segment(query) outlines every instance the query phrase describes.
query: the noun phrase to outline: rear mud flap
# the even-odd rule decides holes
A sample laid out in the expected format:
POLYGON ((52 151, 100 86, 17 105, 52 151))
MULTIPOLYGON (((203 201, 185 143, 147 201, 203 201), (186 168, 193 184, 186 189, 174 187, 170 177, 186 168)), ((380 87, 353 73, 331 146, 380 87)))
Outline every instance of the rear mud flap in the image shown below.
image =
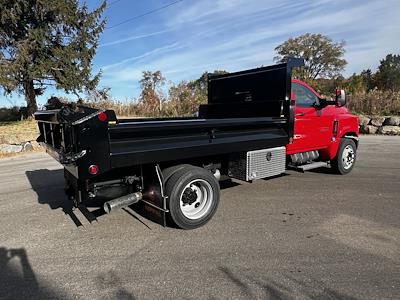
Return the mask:
POLYGON ((167 208, 167 197, 164 193, 164 180, 162 172, 159 165, 155 165, 155 169, 156 177, 150 175, 149 178, 158 178, 155 182, 150 183, 149 185, 145 187, 146 192, 143 196, 143 199, 140 201, 142 206, 142 212, 145 217, 165 227, 166 227, 167 223, 167 214, 169 211, 167 208))

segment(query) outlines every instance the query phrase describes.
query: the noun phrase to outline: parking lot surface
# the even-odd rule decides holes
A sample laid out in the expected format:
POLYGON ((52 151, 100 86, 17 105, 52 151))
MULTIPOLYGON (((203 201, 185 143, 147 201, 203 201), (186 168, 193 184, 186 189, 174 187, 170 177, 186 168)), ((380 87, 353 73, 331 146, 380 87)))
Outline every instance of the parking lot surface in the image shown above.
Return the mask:
POLYGON ((251 184, 225 184, 217 213, 205 227, 190 231, 163 227, 145 218, 130 208, 99 217, 91 223, 80 210, 72 210, 63 193, 64 180, 61 166, 46 154, 42 153, 0 160, 0 299, 112 299, 382 299, 400 299, 400 137, 362 136, 356 165, 351 174, 344 176, 330 174, 329 169, 321 169, 304 173, 289 171, 283 176, 267 180, 258 180, 251 184))

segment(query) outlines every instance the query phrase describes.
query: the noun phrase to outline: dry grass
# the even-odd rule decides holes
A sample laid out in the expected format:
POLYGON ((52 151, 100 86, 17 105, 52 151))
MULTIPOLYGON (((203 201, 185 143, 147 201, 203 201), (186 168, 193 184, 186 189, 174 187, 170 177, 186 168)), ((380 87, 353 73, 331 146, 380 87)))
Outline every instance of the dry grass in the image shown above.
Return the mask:
MULTIPOLYGON (((88 102, 84 104, 95 108, 110 109, 114 110, 117 116, 121 118, 122 116, 130 118, 141 117, 165 117, 192 116, 194 112, 198 111, 199 105, 206 102, 205 98, 188 97, 183 100, 172 98, 167 101, 163 102, 161 112, 158 105, 149 105, 142 102, 122 102, 111 100, 106 100, 95 102, 88 102)), ((400 92, 381 91, 377 90, 372 90, 368 92, 354 93, 348 96, 348 103, 347 107, 354 113, 372 115, 400 115, 400 92)))
POLYGON ((0 122, 0 144, 19 144, 27 141, 31 141, 36 140, 39 134, 37 124, 34 120, 26 120, 22 121, 0 122))
POLYGON ((400 92, 382 91, 376 90, 372 90, 367 93, 357 93, 349 96, 348 101, 348 108, 352 111, 356 113, 360 113, 370 115, 400 115, 400 92))
POLYGON ((138 103, 133 101, 131 102, 125 102, 113 100, 103 100, 99 101, 95 101, 97 102, 89 101, 86 102, 82 105, 84 105, 95 108, 108 109, 113 110, 120 119, 122 116, 131 118, 134 117, 138 117, 143 116, 143 113, 140 111, 138 103))
MULTIPOLYGON (((0 144, 20 144, 24 142, 31 141, 35 141, 39 134, 37 124, 34 120, 23 120, 25 121, 20 121, 0 122, 0 144)), ((0 159, 10 157, 23 155, 28 152, 6 153, 0 151, 0 159)), ((43 148, 36 144, 34 144, 34 150, 32 151, 38 152, 43 151, 43 148)))
POLYGON ((150 103, 146 103, 142 101, 135 101, 125 102, 109 99, 110 100, 92 101, 83 102, 83 105, 89 106, 95 108, 115 110, 114 111, 119 119, 124 117, 131 118, 160 117, 184 117, 191 116, 198 111, 199 105, 206 102, 203 98, 194 97, 185 98, 184 101, 179 99, 171 98, 167 101, 163 101, 161 105, 161 111, 158 101, 153 101, 150 103))
MULTIPOLYGON (((89 101, 83 104, 93 107, 107 109, 113 109, 119 118, 156 117, 191 116, 198 109, 198 105, 204 102, 206 98, 196 97, 185 90, 179 91, 176 95, 172 95, 169 100, 162 103, 162 110, 155 102, 155 105, 150 105, 140 101, 135 101, 125 102, 110 100, 105 100, 93 102, 89 101)), ((357 93, 349 96, 348 106, 350 110, 356 113, 390 115, 400 115, 400 92, 393 92, 373 90, 367 93, 357 93)), ((18 121, 0 122, 0 144, 20 144, 24 142, 37 140, 38 132, 37 123, 33 120, 26 120, 22 121, 18 121)), ((16 155, 14 154, 0 153, 0 158, 16 155)))

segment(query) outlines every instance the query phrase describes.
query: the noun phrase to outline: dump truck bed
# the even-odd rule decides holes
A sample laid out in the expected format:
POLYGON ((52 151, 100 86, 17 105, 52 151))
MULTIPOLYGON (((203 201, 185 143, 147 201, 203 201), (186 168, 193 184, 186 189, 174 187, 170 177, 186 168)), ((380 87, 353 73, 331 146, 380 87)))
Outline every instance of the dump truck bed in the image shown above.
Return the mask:
POLYGON ((38 122, 41 134, 38 141, 43 143, 53 155, 57 159, 76 177, 82 179, 92 178, 87 171, 92 164, 99 167, 98 175, 114 169, 146 164, 151 164, 217 155, 228 155, 232 153, 262 149, 286 145, 293 134, 294 120, 294 103, 290 100, 291 92, 291 67, 302 65, 303 61, 295 59, 287 63, 218 76, 210 76, 208 80, 208 103, 199 107, 198 118, 148 119, 117 119, 113 111, 99 110, 86 107, 71 107, 65 106, 58 109, 38 112, 35 117, 38 122))

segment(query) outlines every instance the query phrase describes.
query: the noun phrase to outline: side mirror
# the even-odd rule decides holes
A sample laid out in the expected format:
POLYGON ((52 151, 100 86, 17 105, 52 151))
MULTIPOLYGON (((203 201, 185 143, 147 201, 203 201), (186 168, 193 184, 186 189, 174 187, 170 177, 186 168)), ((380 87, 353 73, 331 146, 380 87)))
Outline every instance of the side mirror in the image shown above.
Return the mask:
POLYGON ((341 107, 345 105, 346 103, 346 95, 344 90, 342 89, 336 89, 336 93, 335 102, 336 106, 341 107))

